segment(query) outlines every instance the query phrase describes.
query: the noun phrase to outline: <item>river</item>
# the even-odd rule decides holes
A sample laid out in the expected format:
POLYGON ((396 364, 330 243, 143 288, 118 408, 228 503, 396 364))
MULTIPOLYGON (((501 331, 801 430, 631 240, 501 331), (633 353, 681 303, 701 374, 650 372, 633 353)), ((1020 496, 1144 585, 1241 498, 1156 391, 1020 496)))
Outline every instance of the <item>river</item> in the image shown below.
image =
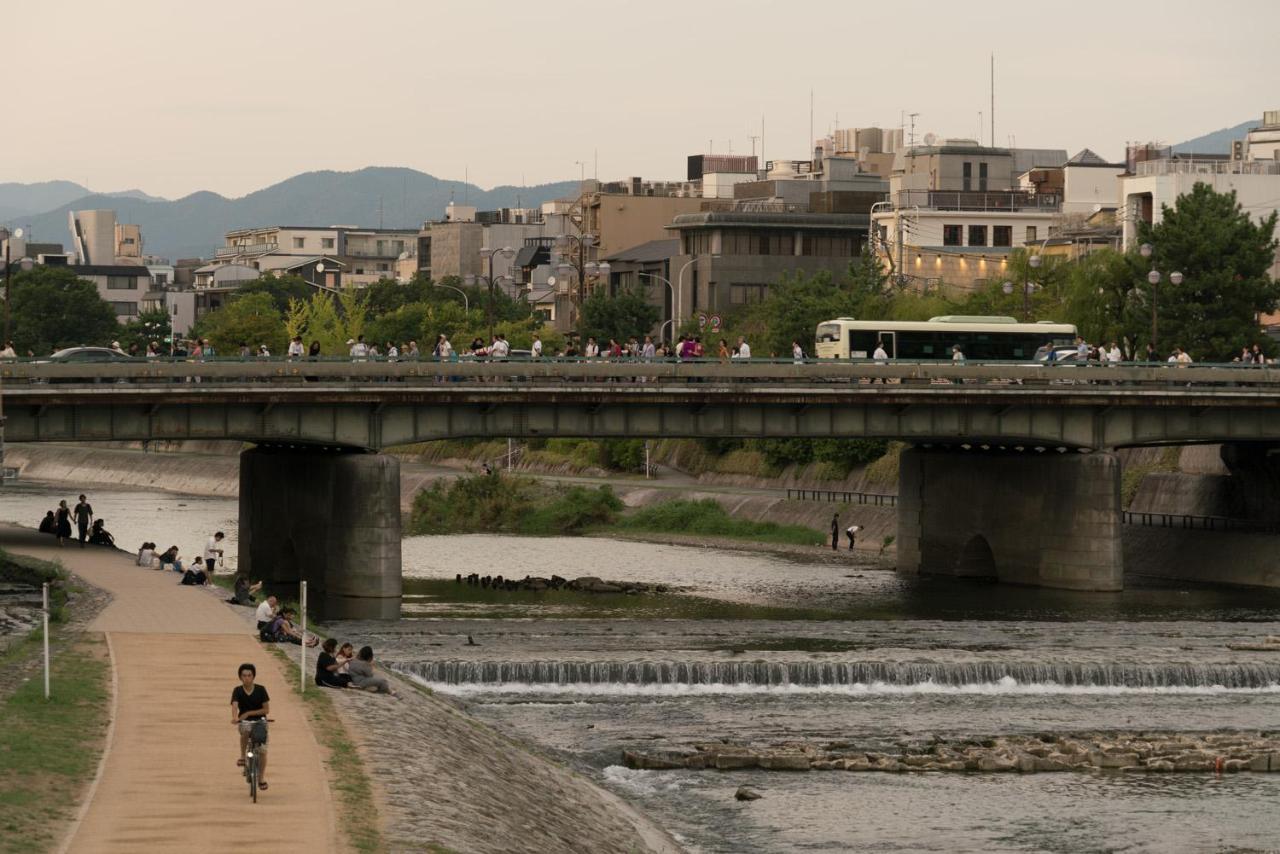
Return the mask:
MULTIPOLYGON (((1280 634, 1280 591, 1222 589, 1132 580, 1123 594, 1086 594, 900 576, 878 568, 743 552, 594 539, 453 536, 405 540, 406 618, 397 624, 337 623, 331 632, 371 643, 385 662, 454 698, 478 718, 551 752, 634 802, 695 852, 850 850, 881 851, 1245 851, 1277 848, 1280 775, 982 774, 629 770, 620 764, 622 750, 727 739, 752 745, 850 740, 871 749, 936 737, 986 737, 1000 734, 1151 729, 1187 731, 1274 729, 1280 710, 1280 653, 1232 651, 1227 645, 1280 634), (664 584, 724 605, 699 618, 671 608, 686 597, 674 594, 599 606, 591 615, 563 593, 525 594, 460 589, 451 579, 470 573, 590 575, 664 584), (759 788, 762 800, 738 803, 732 793, 744 782, 759 788)), ((89 498, 125 549, 147 539, 195 554, 212 530, 225 530, 234 554, 236 501, 138 491, 93 491, 89 498)), ((0 519, 31 525, 71 490, 24 482, 0 489, 0 519)))

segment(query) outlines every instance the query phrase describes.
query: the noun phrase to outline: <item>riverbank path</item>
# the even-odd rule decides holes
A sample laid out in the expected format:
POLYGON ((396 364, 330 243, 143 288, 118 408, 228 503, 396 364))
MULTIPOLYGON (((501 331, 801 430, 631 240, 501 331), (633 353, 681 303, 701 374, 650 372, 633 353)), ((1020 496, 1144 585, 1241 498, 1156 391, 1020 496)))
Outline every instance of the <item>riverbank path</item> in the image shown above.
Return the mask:
POLYGON ((252 636, 248 624, 212 591, 180 586, 174 573, 139 568, 128 554, 101 548, 57 547, 51 537, 12 527, 0 527, 0 548, 61 563, 64 567, 111 594, 112 600, 88 628, 106 634, 112 655, 114 724, 101 773, 83 816, 71 832, 68 851, 77 854, 149 854, 153 852, 218 852, 267 848, 274 852, 322 852, 339 850, 322 754, 299 697, 291 690, 279 661, 252 636), (252 804, 242 774, 236 766, 238 736, 230 721, 230 698, 241 662, 253 662, 271 697, 271 730, 268 773, 269 788, 252 804))

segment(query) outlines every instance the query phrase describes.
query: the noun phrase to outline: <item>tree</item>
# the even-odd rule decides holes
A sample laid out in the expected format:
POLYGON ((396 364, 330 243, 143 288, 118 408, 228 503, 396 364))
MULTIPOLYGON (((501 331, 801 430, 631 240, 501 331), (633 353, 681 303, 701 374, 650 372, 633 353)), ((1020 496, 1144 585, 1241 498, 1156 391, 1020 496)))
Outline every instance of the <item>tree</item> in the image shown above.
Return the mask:
POLYGON ((659 310, 647 300, 645 288, 624 290, 611 297, 600 288, 583 301, 581 313, 581 330, 584 337, 594 337, 599 341, 606 341, 612 338, 624 343, 630 336, 641 336, 650 333, 659 316, 659 310))
POLYGON ((1145 303, 1158 309, 1158 345, 1163 352, 1179 346, 1198 360, 1228 360, 1247 344, 1261 343, 1274 353, 1274 345, 1260 334, 1256 316, 1274 311, 1280 298, 1280 284, 1270 278, 1268 271, 1275 259, 1277 212, 1256 223, 1238 202, 1235 192, 1221 193, 1198 181, 1189 193, 1179 196, 1173 208, 1162 207, 1162 222, 1155 226, 1140 222, 1137 243, 1150 243, 1155 249, 1149 263, 1164 275, 1154 289, 1143 275, 1135 284, 1145 303), (1184 275, 1181 285, 1173 285, 1169 275, 1176 270, 1184 275))
POLYGON ((432 306, 424 302, 415 302, 404 305, 375 317, 368 324, 366 334, 369 340, 380 344, 390 340, 398 345, 413 340, 418 341, 421 351, 423 340, 430 341, 424 337, 424 330, 428 325, 428 320, 432 312, 432 306))
POLYGON ((280 354, 285 350, 287 342, 284 320, 271 295, 267 293, 259 292, 246 295, 238 295, 217 311, 210 312, 201 317, 193 331, 193 337, 207 337, 212 341, 217 351, 225 355, 235 354, 242 342, 255 349, 265 343, 274 356, 280 354))
POLYGON ((239 287, 236 292, 236 297, 264 293, 270 295, 277 311, 284 313, 291 299, 305 300, 318 290, 299 275, 291 274, 279 275, 268 273, 239 287))
POLYGON ((117 339, 126 351, 135 343, 140 351, 145 352, 148 343, 154 342, 161 346, 163 352, 168 352, 167 342, 172 332, 169 313, 163 309, 142 312, 120 329, 117 339))
POLYGON ((102 299, 94 283, 78 278, 70 268, 41 265, 29 271, 14 272, 11 286, 11 321, 15 349, 20 353, 31 352, 42 355, 70 346, 89 345, 107 345, 120 334, 121 329, 112 306, 102 299))

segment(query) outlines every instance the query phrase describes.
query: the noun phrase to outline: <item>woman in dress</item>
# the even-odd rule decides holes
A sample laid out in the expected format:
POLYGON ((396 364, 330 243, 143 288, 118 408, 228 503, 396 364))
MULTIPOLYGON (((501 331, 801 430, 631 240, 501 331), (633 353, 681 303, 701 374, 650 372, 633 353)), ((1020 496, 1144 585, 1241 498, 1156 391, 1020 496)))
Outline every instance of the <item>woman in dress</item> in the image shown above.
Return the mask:
POLYGON ((71 537, 72 531, 70 519, 71 515, 66 500, 59 501, 59 506, 55 516, 56 522, 56 535, 59 547, 63 546, 67 540, 71 537))

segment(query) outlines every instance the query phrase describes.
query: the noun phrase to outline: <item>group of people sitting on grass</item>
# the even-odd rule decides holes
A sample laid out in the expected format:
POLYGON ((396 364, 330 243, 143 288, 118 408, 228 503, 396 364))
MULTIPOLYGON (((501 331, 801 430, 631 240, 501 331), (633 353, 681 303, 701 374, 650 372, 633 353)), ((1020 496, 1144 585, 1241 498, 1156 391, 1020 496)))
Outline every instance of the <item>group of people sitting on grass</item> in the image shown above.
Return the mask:
MULTIPOLYGON (((339 643, 330 637, 321 644, 317 636, 302 631, 294 623, 297 614, 290 608, 281 606, 277 597, 272 595, 256 606, 255 617, 259 639, 266 643, 290 643, 312 647, 321 646, 316 666, 315 681, 318 686, 344 689, 349 688, 396 696, 387 678, 376 672, 372 647, 365 645, 357 653, 351 643, 339 643)), ((236 604, 253 605, 253 593, 261 588, 261 582, 251 585, 246 578, 241 577, 236 580, 235 594, 230 601, 236 604)))

